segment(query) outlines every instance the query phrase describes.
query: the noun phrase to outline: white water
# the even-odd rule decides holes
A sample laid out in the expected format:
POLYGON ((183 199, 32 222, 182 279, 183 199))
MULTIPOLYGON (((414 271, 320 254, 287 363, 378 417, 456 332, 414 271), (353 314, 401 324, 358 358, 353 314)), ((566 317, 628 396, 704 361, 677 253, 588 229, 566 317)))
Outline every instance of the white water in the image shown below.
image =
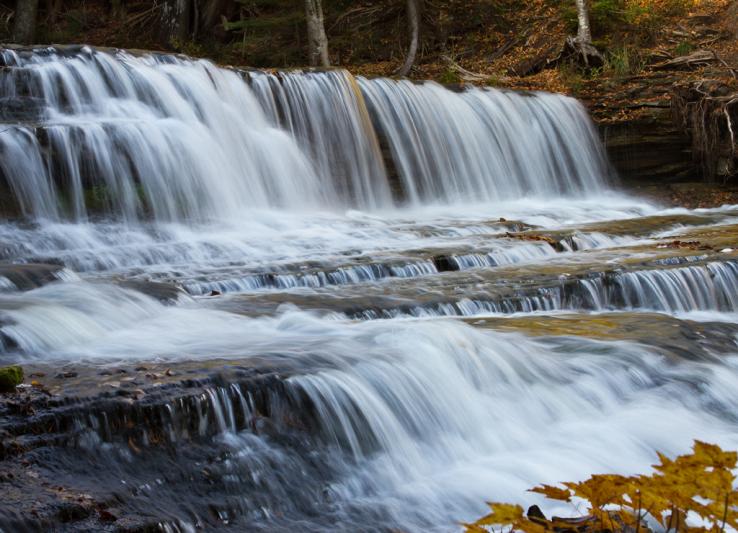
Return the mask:
POLYGON ((527 195, 555 195, 569 193, 591 193, 601 191, 607 171, 607 163, 596 133, 580 103, 573 99, 550 94, 530 96, 490 89, 470 89, 458 94, 433 83, 418 85, 408 81, 374 80, 361 79, 360 83, 379 128, 386 136, 405 189, 412 202, 419 203, 442 199, 453 199, 466 201, 512 199, 527 195))
POLYGON ((253 73, 250 78, 252 88, 275 125, 284 127, 293 136, 304 151, 309 154, 320 175, 334 187, 338 196, 347 205, 355 205, 362 208, 375 208, 392 204, 387 174, 377 138, 356 80, 343 70, 323 73, 282 73, 278 76, 267 74, 253 73))
MULTIPOLYGON (((647 470, 657 449, 669 454, 683 453, 696 437, 731 448, 737 447, 736 426, 738 363, 734 357, 706 361, 670 360, 648 348, 627 342, 596 342, 578 338, 535 341, 520 335, 482 331, 451 321, 341 323, 313 318, 302 312, 290 312, 278 318, 249 319, 203 309, 169 308, 120 291, 68 286, 68 294, 47 288, 26 299, 52 298, 89 315, 59 326, 58 336, 42 340, 27 334, 26 340, 47 357, 103 359, 178 359, 184 357, 260 357, 267 354, 309 371, 289 380, 291 386, 305 390, 317 405, 324 437, 348 455, 332 452, 344 475, 332 481, 328 489, 342 517, 354 507, 384 510, 386 520, 418 531, 434 524, 443 529, 461 519, 470 519, 484 512, 483 502, 489 499, 527 503, 544 503, 524 491, 537 483, 576 479, 598 472, 636 473, 647 470), (118 313, 104 317, 108 298, 116 299, 118 313)), ((254 437, 247 432, 227 440, 242 461, 256 460, 254 437)), ((268 470, 305 459, 282 450, 272 452, 268 470)), ((32 319, 40 329, 49 318, 40 305, 32 319)), ((226 432, 234 425, 223 406, 221 427, 226 432)), ((543 509, 570 514, 573 510, 548 504, 543 509)), ((31 327, 29 314, 23 327, 31 327)))
MULTIPOLYGON (((341 475, 308 480, 324 489, 332 505, 318 506, 316 515, 345 519, 360 507, 393 527, 410 530, 449 529, 484 512, 486 499, 539 503, 524 490, 538 483, 581 478, 596 472, 645 472, 657 451, 683 453, 695 437, 738 449, 736 341, 725 340, 719 355, 702 346, 704 335, 690 321, 721 334, 734 323, 738 305, 738 263, 733 252, 691 255, 657 249, 643 232, 625 234, 612 222, 664 214, 687 214, 606 192, 609 169, 583 106, 571 99, 547 94, 525 95, 477 88, 456 94, 434 84, 357 79, 344 72, 263 74, 222 70, 205 61, 85 51, 76 54, 3 52, 2 96, 40 101, 37 117, 7 125, 0 139, 0 168, 25 218, 0 224, 0 265, 57 262, 67 267, 59 282, 22 292, 0 274, 0 362, 99 365, 137 361, 231 358, 274 363, 295 370, 285 378, 288 387, 306 392, 317 408, 322 449, 316 455, 332 464, 341 475), (586 313, 655 311, 675 316, 685 349, 637 344, 627 330, 615 332, 620 340, 596 341, 579 336, 534 337, 479 329, 442 316, 537 313, 531 319, 563 310, 586 313), (173 283, 191 293, 166 304, 120 283, 133 280, 173 283), (554 233, 562 249, 508 235, 531 228, 554 233), (708 357, 683 358, 693 348, 708 357), (209 298, 211 290, 231 294, 209 298)), ((309 470, 306 457, 247 430, 235 435, 234 408, 223 394, 209 391, 206 401, 219 406, 215 420, 235 462, 243 461, 264 477, 309 470)), ((735 223, 735 207, 692 213, 704 218, 704 227, 735 223)), ((673 234, 657 226, 653 239, 673 234)), ((257 520, 269 524, 269 504, 257 520)), ((272 485, 265 498, 284 495, 272 485)))
POLYGON ((384 80, 356 80, 344 71, 315 74, 249 75, 250 85, 237 73, 208 63, 153 56, 110 55, 86 49, 69 57, 50 51, 25 58, 6 50, 3 61, 10 65, 2 84, 11 96, 43 102, 42 112, 28 124, 10 125, 0 138, 3 173, 24 214, 35 218, 85 220, 91 210, 131 222, 148 215, 161 222, 245 218, 249 209, 264 207, 304 208, 319 206, 387 207, 393 205, 390 177, 383 160, 375 127, 379 127, 387 137, 401 180, 402 197, 409 202, 516 199, 523 195, 600 192, 607 172, 606 163, 583 107, 573 99, 547 94, 524 96, 490 90, 472 90, 459 95, 432 84, 419 86, 384 80))
POLYGON ((68 198, 67 212, 77 220, 85 219, 89 206, 84 190, 97 187, 107 212, 131 223, 150 211, 155 219, 189 221, 239 216, 246 208, 273 206, 307 206, 324 203, 331 192, 322 184, 306 157, 286 133, 272 127, 252 92, 235 72, 219 69, 206 62, 160 61, 153 57, 136 58, 122 53, 115 56, 90 52, 67 58, 50 55, 35 55, 28 61, 19 61, 30 78, 30 93, 46 102, 42 124, 33 124, 47 135, 52 160, 45 160, 37 132, 29 126, 13 126, 2 136, 3 170, 14 193, 25 200, 21 204, 24 214, 53 220, 63 216, 62 194, 68 198), (26 158, 12 157, 22 151, 26 158))

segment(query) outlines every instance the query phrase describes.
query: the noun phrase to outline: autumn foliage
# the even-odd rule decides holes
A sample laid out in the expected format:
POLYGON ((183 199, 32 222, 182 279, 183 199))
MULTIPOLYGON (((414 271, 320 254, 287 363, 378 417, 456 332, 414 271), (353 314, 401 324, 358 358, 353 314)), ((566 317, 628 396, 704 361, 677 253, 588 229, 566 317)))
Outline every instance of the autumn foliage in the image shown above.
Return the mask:
POLYGON ((647 519, 655 520, 668 532, 723 532, 726 528, 738 529, 738 491, 734 487, 736 465, 738 458, 737 452, 726 452, 717 446, 696 441, 691 454, 680 456, 673 460, 659 453, 660 464, 654 465, 654 474, 627 477, 618 475, 595 475, 581 483, 564 483, 560 486, 543 485, 530 490, 553 500, 568 502, 583 500, 587 506, 586 517, 577 519, 546 518, 529 512, 526 517, 521 506, 489 502, 490 513, 472 524, 465 524, 467 533, 483 533, 495 528, 532 533, 567 530, 576 532, 578 524, 588 531, 646 531, 644 523, 647 519))

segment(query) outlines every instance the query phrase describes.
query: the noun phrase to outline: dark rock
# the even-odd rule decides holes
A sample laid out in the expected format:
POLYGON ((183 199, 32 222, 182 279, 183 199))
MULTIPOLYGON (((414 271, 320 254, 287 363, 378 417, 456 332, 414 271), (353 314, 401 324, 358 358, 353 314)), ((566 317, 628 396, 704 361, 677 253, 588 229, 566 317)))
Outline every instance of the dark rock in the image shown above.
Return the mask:
POLYGON ((116 516, 115 516, 110 512, 106 510, 102 509, 100 509, 99 511, 98 509, 98 514, 100 521, 105 522, 114 522, 118 520, 116 516))
POLYGON ((445 255, 433 257, 434 266, 435 265, 438 272, 445 272, 458 271, 459 267, 452 257, 445 255))
POLYGON ((0 98, 0 119, 9 122, 38 122, 43 116, 46 104, 43 99, 29 96, 27 97, 4 97, 0 98))
POLYGON ((636 118, 622 122, 600 126, 601 136, 611 162, 620 177, 627 181, 658 180, 668 180, 699 177, 700 173, 693 163, 689 138, 685 131, 675 125, 668 109, 655 109, 636 118))
POLYGON ((78 503, 71 502, 60 505, 57 513, 57 517, 61 523, 66 523, 83 520, 91 515, 91 510, 88 508, 78 503))
POLYGON ((186 294, 181 288, 176 285, 170 283, 166 283, 145 281, 122 281, 117 285, 140 292, 157 300, 165 304, 174 303, 182 296, 186 294))
POLYGON ((0 277, 3 277, 10 281, 17 289, 23 291, 33 289, 60 280, 60 274, 63 269, 63 266, 48 264, 8 264, 6 265, 0 265, 0 277))
POLYGON ((527 518, 534 522, 543 523, 547 522, 547 518, 542 511, 536 504, 528 508, 527 514, 527 518))

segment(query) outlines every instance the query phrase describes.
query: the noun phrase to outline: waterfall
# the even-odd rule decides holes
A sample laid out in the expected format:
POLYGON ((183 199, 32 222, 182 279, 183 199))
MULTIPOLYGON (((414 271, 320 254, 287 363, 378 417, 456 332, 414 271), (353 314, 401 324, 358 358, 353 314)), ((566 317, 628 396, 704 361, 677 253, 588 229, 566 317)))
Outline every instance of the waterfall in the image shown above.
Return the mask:
POLYGON ((539 505, 548 516, 572 514, 525 489, 597 473, 645 473, 659 452, 684 453, 695 438, 734 450, 738 445, 738 248, 738 206, 694 210, 666 209, 606 189, 609 167, 592 124, 580 102, 560 95, 477 88, 450 90, 437 84, 355 77, 343 70, 268 72, 216 67, 213 63, 176 56, 58 47, 0 51, 0 365, 20 364, 27 382, 0 399, 0 482, 13 485, 9 498, 0 498, 0 531, 111 529, 190 531, 224 528, 241 531, 452 531, 485 512, 485 500, 539 505))
POLYGON ((252 88, 275 125, 287 129, 315 164, 321 176, 329 179, 341 199, 363 208, 387 206, 392 202, 386 171, 373 125, 370 120, 363 100, 363 96, 355 79, 345 71, 331 71, 319 73, 294 72, 277 75, 256 73, 251 75, 252 88))
POLYGON ((405 191, 413 202, 426 202, 440 199, 481 200, 505 200, 531 194, 542 195, 594 192, 600 189, 608 168, 595 131, 580 103, 573 99, 550 94, 525 95, 507 91, 473 88, 460 93, 450 91, 435 83, 415 84, 409 81, 375 80, 360 79, 371 112, 388 142, 405 191))
POLYGON ((205 61, 187 61, 155 56, 135 57, 125 53, 109 54, 84 50, 69 57, 50 52, 17 59, 10 72, 33 98, 43 99, 45 107, 41 121, 9 125, 0 139, 3 173, 25 216, 58 219, 64 210, 74 219, 84 219, 92 209, 133 222, 148 214, 161 221, 238 217, 247 208, 325 204, 325 192, 310 162, 287 133, 272 126, 251 90, 235 72, 218 68, 205 61), (23 69, 23 77, 12 70, 23 69))
POLYGON ((549 94, 525 95, 489 89, 470 89, 459 94, 432 83, 417 85, 404 81, 356 79, 345 71, 265 73, 219 68, 209 62, 158 55, 135 56, 125 52, 107 53, 86 48, 62 51, 54 49, 3 53, 2 97, 8 103, 0 146, 2 180, 21 214, 31 218, 81 221, 98 214, 132 223, 148 217, 158 221, 195 221, 242 218, 252 209, 358 208, 365 209, 387 208, 397 203, 446 203, 463 200, 489 201, 519 198, 528 195, 580 195, 600 191, 608 169, 596 136, 582 106, 573 99, 549 94), (26 114, 10 112, 18 107, 26 114))

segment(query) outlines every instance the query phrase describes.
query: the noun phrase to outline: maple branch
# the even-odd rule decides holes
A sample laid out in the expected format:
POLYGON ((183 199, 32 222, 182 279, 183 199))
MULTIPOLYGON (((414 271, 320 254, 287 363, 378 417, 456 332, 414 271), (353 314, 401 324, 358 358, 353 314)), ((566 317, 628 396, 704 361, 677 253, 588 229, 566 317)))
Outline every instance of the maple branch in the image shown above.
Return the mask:
POLYGON ((641 517, 642 500, 641 495, 641 491, 637 489, 638 499, 637 521, 636 528, 636 533, 640 533, 641 517))
POLYGON ((669 520, 666 531, 665 533, 668 533, 671 529, 672 522, 674 518, 675 511, 675 507, 672 503, 671 513, 669 517, 669 520))
POLYGON ((720 530, 721 533, 724 533, 728 513, 730 492, 729 491, 726 495, 725 502, 725 506, 723 518, 722 523, 720 530))

